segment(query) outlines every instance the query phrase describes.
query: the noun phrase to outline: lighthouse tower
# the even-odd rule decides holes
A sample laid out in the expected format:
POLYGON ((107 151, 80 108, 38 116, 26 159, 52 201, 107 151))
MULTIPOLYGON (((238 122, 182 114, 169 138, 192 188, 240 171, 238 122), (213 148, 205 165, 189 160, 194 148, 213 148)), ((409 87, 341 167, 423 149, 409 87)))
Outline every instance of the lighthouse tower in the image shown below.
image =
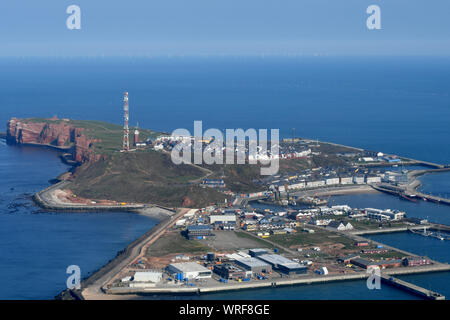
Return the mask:
POLYGON ((135 147, 139 142, 140 144, 140 138, 139 125, 138 123, 134 132, 134 143, 135 147))

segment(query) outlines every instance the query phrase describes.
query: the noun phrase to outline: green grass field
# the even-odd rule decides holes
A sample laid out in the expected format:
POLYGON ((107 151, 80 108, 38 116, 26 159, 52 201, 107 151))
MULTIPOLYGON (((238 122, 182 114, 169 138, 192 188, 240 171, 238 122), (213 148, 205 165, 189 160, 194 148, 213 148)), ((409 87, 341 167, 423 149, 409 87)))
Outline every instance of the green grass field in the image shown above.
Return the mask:
MULTIPOLYGON (((102 154, 110 154, 118 151, 122 149, 123 133, 123 128, 121 125, 92 120, 71 120, 67 121, 63 120, 55 120, 39 118, 31 118, 25 120, 30 122, 47 123, 51 123, 58 124, 65 123, 74 127, 84 129, 84 134, 89 138, 98 140, 94 145, 95 152, 102 154)), ((148 138, 154 139, 161 134, 161 133, 146 129, 139 128, 141 141, 144 141, 148 138)), ((130 129, 130 144, 134 139, 134 132, 136 128, 132 127, 130 129)))
POLYGON ((159 257, 164 256, 170 254, 182 254, 184 253, 197 254, 206 253, 212 249, 196 240, 188 240, 184 237, 178 232, 173 232, 167 234, 162 237, 155 243, 148 248, 146 254, 148 256, 159 257))
POLYGON ((164 206, 175 207, 181 207, 186 196, 192 202, 191 206, 207 206, 218 202, 223 203, 226 195, 210 188, 202 188, 194 184, 188 184, 187 182, 205 177, 205 172, 199 168, 188 164, 176 165, 172 162, 168 154, 153 151, 134 153, 117 153, 94 163, 88 163, 78 168, 75 172, 71 190, 79 196, 92 199, 109 199, 126 202, 159 204, 164 206))
POLYGON ((324 243, 330 242, 343 244, 345 246, 344 249, 351 249, 355 248, 354 241, 351 239, 344 236, 337 235, 333 233, 321 230, 317 230, 313 233, 302 232, 300 228, 296 233, 291 234, 279 235, 274 235, 270 237, 270 240, 288 248, 292 246, 315 246, 324 243))

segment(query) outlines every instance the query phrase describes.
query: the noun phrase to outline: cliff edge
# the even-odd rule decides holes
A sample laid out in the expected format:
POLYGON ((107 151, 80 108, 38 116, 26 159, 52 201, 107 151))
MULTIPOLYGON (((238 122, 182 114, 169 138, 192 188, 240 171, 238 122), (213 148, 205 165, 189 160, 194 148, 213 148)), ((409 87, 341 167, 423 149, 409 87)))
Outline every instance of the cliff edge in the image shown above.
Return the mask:
POLYGON ((69 120, 60 120, 55 118, 38 120, 34 119, 21 119, 13 118, 7 122, 7 128, 6 139, 8 143, 13 144, 44 145, 58 148, 72 154, 73 160, 79 163, 91 161, 98 161, 102 157, 94 152, 94 143, 97 140, 88 138, 84 133, 85 129, 76 127, 71 124, 69 120))

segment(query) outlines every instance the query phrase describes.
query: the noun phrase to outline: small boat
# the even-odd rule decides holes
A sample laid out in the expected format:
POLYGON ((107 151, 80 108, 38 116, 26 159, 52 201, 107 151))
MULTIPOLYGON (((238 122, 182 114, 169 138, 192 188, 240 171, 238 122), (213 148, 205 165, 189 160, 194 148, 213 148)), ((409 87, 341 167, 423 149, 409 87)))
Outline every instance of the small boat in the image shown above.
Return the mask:
POLYGON ((401 194, 400 197, 406 200, 413 202, 417 202, 417 199, 413 198, 416 196, 405 195, 407 194, 401 194))

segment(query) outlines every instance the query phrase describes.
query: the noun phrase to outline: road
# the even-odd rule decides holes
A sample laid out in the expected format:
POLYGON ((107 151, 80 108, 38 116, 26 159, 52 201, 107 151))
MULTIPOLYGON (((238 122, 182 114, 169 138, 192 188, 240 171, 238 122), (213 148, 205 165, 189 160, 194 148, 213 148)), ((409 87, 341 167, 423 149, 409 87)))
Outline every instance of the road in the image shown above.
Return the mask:
POLYGON ((120 275, 121 271, 134 261, 144 255, 148 246, 154 243, 166 230, 174 225, 176 221, 180 219, 189 209, 182 208, 178 210, 175 215, 162 222, 151 230, 147 236, 133 244, 128 249, 126 257, 120 257, 121 261, 117 262, 113 261, 106 265, 104 270, 98 270, 99 275, 95 274, 82 285, 82 287, 85 286, 82 290, 82 295, 85 300, 105 300, 114 299, 115 297, 105 294, 102 289, 104 287, 115 280, 120 275), (113 264, 111 268, 107 268, 109 264, 113 264))

